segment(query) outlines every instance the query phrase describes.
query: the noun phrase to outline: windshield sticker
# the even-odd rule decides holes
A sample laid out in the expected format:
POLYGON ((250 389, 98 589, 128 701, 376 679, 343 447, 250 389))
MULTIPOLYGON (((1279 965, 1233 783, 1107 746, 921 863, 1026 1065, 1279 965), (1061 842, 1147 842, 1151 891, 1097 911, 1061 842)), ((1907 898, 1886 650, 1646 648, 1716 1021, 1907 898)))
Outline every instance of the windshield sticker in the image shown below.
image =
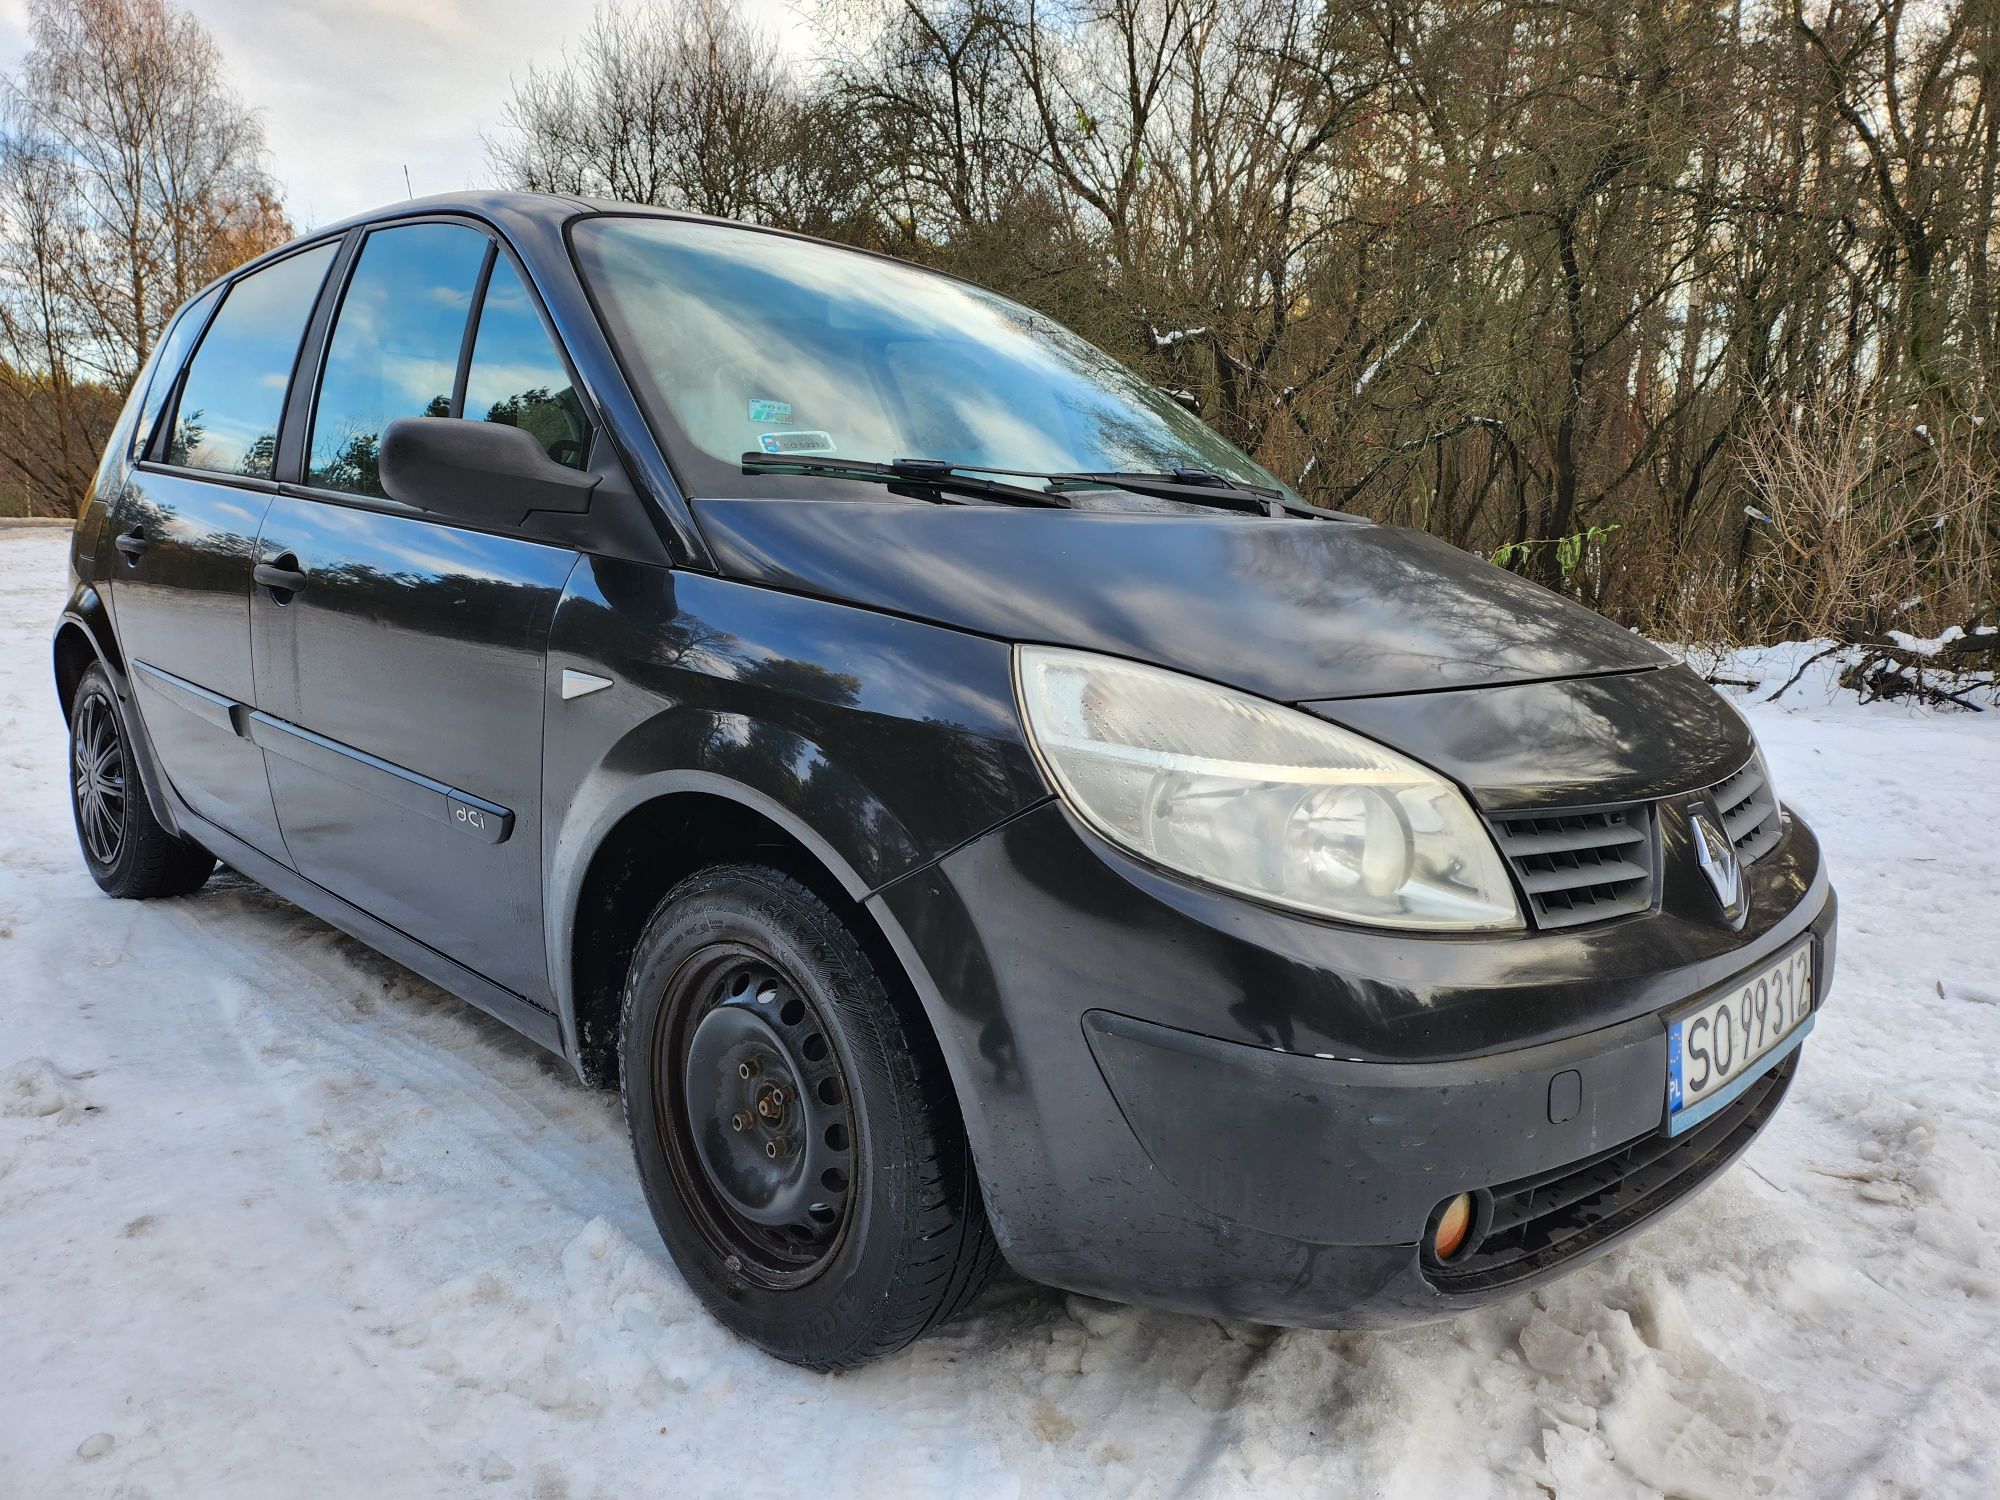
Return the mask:
POLYGON ((831 434, 823 431, 791 431, 760 434, 758 439, 762 451, 768 454, 809 454, 832 453, 836 450, 831 434))
POLYGON ((794 417, 791 403, 762 398, 751 398, 748 402, 748 420, 752 423, 790 423, 794 417))

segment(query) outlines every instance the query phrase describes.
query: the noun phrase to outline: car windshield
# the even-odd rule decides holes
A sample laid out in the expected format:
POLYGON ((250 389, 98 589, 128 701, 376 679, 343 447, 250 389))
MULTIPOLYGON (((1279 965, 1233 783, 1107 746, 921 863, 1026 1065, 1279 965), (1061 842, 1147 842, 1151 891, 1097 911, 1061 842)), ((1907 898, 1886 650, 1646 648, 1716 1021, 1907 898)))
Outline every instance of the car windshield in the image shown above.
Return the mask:
POLYGON ((629 372, 684 477, 698 493, 768 494, 797 489, 796 476, 743 473, 745 452, 827 461, 923 458, 961 465, 1064 472, 1204 470, 1233 482, 1288 489, 1228 441, 1111 357, 1039 313, 974 286, 883 258, 737 226, 671 219, 606 216, 583 221, 573 233, 579 260, 629 372))

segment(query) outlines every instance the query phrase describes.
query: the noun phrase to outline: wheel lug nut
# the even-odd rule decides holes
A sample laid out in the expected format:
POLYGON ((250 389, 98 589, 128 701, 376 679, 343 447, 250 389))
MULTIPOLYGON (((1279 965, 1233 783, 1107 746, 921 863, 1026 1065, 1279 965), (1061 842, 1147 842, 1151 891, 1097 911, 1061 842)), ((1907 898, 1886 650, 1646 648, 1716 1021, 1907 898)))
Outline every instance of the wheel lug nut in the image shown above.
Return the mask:
POLYGON ((780 1155, 780 1144, 776 1141, 771 1141, 766 1144, 765 1150, 768 1158, 775 1159, 780 1155))
POLYGON ((739 1076, 743 1079, 749 1079, 757 1075, 760 1070, 759 1064, 754 1059, 739 1063, 739 1076))
POLYGON ((732 1128, 739 1132, 748 1129, 753 1122, 748 1114, 740 1112, 732 1116, 732 1128))

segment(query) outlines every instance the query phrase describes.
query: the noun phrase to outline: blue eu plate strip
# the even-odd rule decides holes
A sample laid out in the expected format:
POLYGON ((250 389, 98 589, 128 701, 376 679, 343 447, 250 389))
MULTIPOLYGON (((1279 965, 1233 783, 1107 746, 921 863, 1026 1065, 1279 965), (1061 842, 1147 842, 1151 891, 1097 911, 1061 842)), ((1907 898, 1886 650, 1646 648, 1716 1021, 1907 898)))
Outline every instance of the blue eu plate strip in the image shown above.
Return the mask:
MULTIPOLYGON (((1801 1025, 1760 1058, 1743 1074, 1715 1093, 1686 1109, 1673 1109, 1669 1117, 1668 1134, 1678 1135, 1707 1119, 1739 1098, 1749 1086, 1797 1048, 1814 1027, 1816 1012, 1808 1015, 1801 1025)), ((1677 1105, 1681 1097, 1681 1024, 1677 1022, 1671 1027, 1669 1088, 1669 1107, 1677 1105)))

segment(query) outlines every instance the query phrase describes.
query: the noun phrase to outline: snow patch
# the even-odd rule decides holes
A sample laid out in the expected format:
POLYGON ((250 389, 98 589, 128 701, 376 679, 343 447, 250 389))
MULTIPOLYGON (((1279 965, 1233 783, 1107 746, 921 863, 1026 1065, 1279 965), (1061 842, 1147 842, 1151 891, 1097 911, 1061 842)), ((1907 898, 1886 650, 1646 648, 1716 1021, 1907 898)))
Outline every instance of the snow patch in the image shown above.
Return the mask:
POLYGON ((1392 359, 1422 328, 1426 320, 1420 317, 1366 367, 1355 383, 1354 394, 1359 397, 1373 381, 1383 366, 1392 359))
POLYGON ((52 1118, 59 1124, 71 1123, 90 1107, 79 1087, 77 1078, 64 1072, 46 1059, 37 1057, 15 1064, 0 1073, 0 1114, 18 1118, 52 1118))
POLYGON ((1761 1387, 1711 1354, 1680 1292, 1656 1271, 1634 1279, 1615 1298, 1575 1281, 1558 1282, 1536 1295, 1537 1310, 1520 1332, 1519 1346, 1526 1365, 1538 1378, 1536 1394, 1542 1433, 1541 1464, 1524 1464, 1522 1476, 1558 1490, 1564 1472, 1579 1479, 1588 1468, 1596 1493, 1671 1494, 1694 1500, 1731 1500, 1745 1492, 1772 1494, 1785 1472, 1791 1427, 1761 1387))

